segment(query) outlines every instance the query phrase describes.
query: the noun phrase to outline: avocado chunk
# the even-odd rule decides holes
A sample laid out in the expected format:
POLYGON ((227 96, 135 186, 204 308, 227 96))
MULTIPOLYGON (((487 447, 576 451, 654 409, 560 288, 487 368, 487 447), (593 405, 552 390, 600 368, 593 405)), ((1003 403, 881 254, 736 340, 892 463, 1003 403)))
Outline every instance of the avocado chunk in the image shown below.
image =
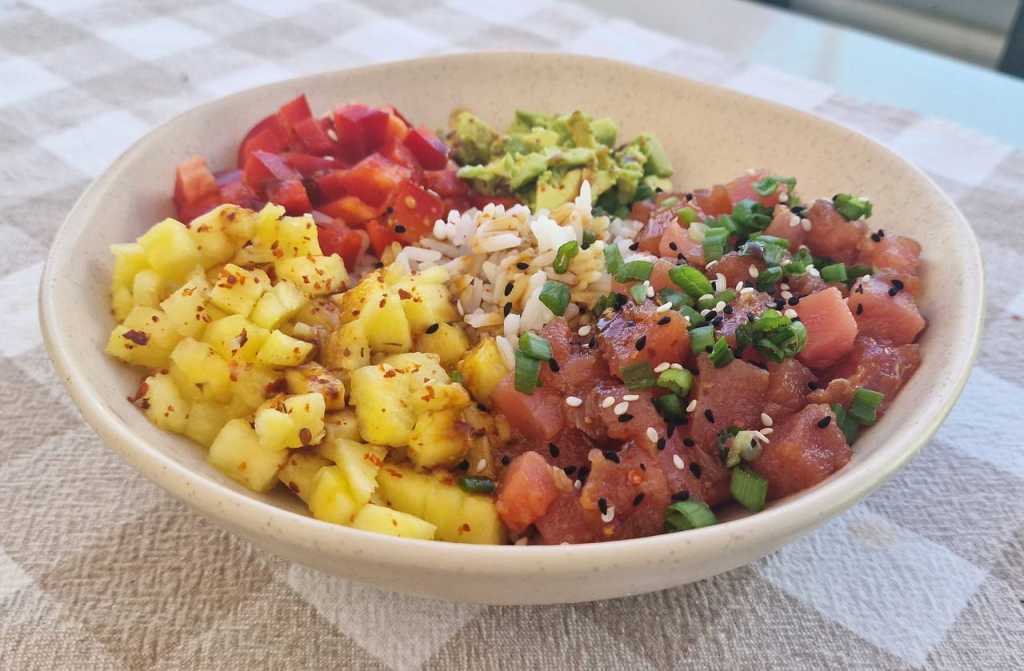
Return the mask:
POLYGON ((582 183, 582 169, 575 169, 559 175, 553 171, 546 171, 539 176, 537 183, 535 208, 551 210, 563 204, 572 200, 579 194, 579 190, 582 183))
POLYGON ((447 136, 455 158, 460 165, 487 163, 491 158, 491 147, 499 137, 496 131, 483 121, 468 111, 461 111, 453 114, 450 120, 451 130, 447 136))
POLYGON ((665 151, 660 142, 652 135, 648 133, 642 133, 637 139, 641 150, 647 158, 645 169, 646 174, 652 174, 658 177, 670 177, 673 173, 673 169, 665 151))
POLYGON ((606 117, 593 120, 590 125, 595 140, 601 144, 610 147, 614 146, 618 131, 618 127, 615 121, 606 117))
POLYGON ((518 190, 526 184, 540 176, 548 168, 548 159, 541 153, 531 153, 519 156, 515 161, 509 175, 509 187, 514 191, 518 190))

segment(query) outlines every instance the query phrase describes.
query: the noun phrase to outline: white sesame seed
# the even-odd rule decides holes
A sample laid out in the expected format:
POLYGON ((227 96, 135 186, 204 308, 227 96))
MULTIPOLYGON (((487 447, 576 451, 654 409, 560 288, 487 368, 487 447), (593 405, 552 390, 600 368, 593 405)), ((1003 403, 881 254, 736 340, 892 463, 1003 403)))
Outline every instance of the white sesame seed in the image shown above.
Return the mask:
POLYGON ((678 363, 672 363, 670 367, 673 369, 682 370, 684 368, 682 364, 678 363))
POLYGON ((660 373, 665 371, 670 368, 670 363, 666 361, 659 364, 652 370, 656 373, 660 373))
POLYGON ((687 327, 689 327, 691 324, 689 316, 683 315, 683 320, 684 320, 687 327))
POLYGON ((791 213, 789 221, 789 227, 794 228, 800 226, 800 218, 795 215, 791 213))
POLYGON ((601 520, 605 523, 611 522, 614 518, 615 514, 615 510, 614 506, 608 506, 606 512, 601 515, 601 520))
POLYGON ((820 277, 820 273, 817 268, 813 267, 814 266, 809 266, 807 269, 807 273, 812 276, 816 277, 820 277))
POLYGON ((567 405, 570 407, 578 407, 582 405, 583 401, 578 397, 574 396, 570 396, 565 399, 566 406, 567 405))
POLYGON ((770 428, 773 424, 773 420, 771 416, 766 413, 761 413, 760 418, 763 425, 770 428))
POLYGON ((762 442, 766 443, 770 443, 770 441, 765 434, 761 431, 754 431, 753 434, 754 438, 762 442))
POLYGON ((790 319, 794 319, 798 317, 798 314, 794 309, 790 308, 786 310, 785 309, 784 315, 790 319))
POLYGON ((682 470, 685 468, 685 464, 682 458, 678 454, 674 454, 672 460, 674 465, 678 470, 682 470))
POLYGON ((581 488, 582 484, 580 480, 576 480, 575 482, 574 480, 574 489, 578 490, 581 488))
POLYGON ((477 462, 476 466, 476 470, 479 471, 483 471, 487 468, 487 463, 486 459, 481 459, 477 462))
POLYGON ((456 302, 457 308, 457 310, 460 316, 465 316, 465 311, 460 299, 456 302))
POLYGON ((740 292, 742 291, 744 287, 744 283, 743 281, 739 281, 736 285, 735 287, 735 291, 740 292))
POLYGON ((724 301, 720 301, 714 306, 714 310, 719 313, 723 311, 726 306, 726 304, 724 301))
POLYGON ((712 260, 705 265, 705 269, 709 271, 713 269, 718 263, 718 261, 716 260, 712 260))
POLYGON ((780 289, 788 291, 792 287, 786 283, 784 282, 780 284, 780 289))
POLYGON ((784 290, 779 294, 782 298, 787 300, 791 298, 793 294, 789 291, 784 290))
POLYGON ((716 273, 716 290, 720 292, 720 291, 724 291, 727 287, 727 283, 724 274, 720 273, 716 273))
POLYGON ((812 222, 808 219, 801 219, 800 224, 804 231, 808 232, 812 230, 812 222))
POLYGON ((613 413, 617 416, 624 414, 628 410, 629 404, 627 401, 622 401, 614 406, 613 413))
POLYGON ((772 433, 773 433, 774 429, 772 427, 768 426, 763 428, 759 431, 764 435, 768 435, 772 433))
POLYGON ((658 434, 656 430, 652 427, 648 427, 646 431, 646 436, 650 442, 655 443, 658 441, 658 434))
POLYGON ((711 294, 704 294, 697 300, 702 301, 708 300, 713 300, 714 296, 711 294))
POLYGON ((525 536, 516 540, 514 544, 518 546, 525 546, 529 544, 529 538, 525 536))
POLYGON ((780 193, 778 197, 778 201, 783 203, 788 202, 789 198, 787 192, 784 191, 780 193))
POLYGON ((668 311, 672 308, 672 303, 663 303, 657 307, 656 312, 661 313, 668 311))
POLYGON ((744 288, 740 290, 740 294, 749 294, 754 292, 756 290, 752 287, 744 287, 744 288))
POLYGON ((686 408, 687 412, 694 412, 696 408, 697 404, 697 400, 696 399, 692 399, 686 408))
POLYGON ((583 325, 578 330, 578 336, 588 336, 591 330, 591 325, 583 325))
POLYGON ((615 398, 611 396, 607 396, 602 400, 601 405, 602 408, 608 408, 615 404, 615 398))
POLYGON ((635 401, 639 400, 640 396, 636 394, 628 394, 623 396, 623 400, 629 402, 635 401))
POLYGON ((756 279, 759 275, 759 271, 757 267, 751 264, 748 268, 748 273, 750 277, 756 279))

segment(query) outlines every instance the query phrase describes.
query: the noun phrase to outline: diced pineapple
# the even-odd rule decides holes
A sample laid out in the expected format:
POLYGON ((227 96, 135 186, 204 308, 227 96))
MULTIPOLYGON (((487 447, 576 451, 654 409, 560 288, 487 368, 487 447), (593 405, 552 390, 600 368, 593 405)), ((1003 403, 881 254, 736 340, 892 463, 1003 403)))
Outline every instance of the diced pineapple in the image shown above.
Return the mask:
POLYGON ((342 323, 347 323, 358 319, 362 314, 365 306, 371 297, 385 290, 386 286, 381 271, 377 270, 364 276, 356 286, 340 294, 335 295, 331 298, 338 306, 340 310, 340 319, 342 323))
POLYGON ((266 330, 256 325, 241 315, 230 315, 209 323, 203 334, 203 341, 212 346, 215 351, 223 358, 230 361, 245 362, 254 362, 264 343, 268 340, 270 333, 266 330))
POLYGON ((287 397, 282 402, 263 406, 255 414, 255 427, 261 446, 270 449, 298 448, 319 443, 324 435, 324 400, 320 394, 312 393, 287 397))
POLYGON ((468 425, 461 420, 460 411, 456 409, 448 409, 437 412, 429 412, 419 416, 409 438, 408 453, 411 460, 418 466, 426 468, 442 465, 451 465, 461 460, 470 447, 470 431, 468 425))
POLYGON ((233 204, 225 204, 213 210, 217 213, 222 229, 235 244, 241 244, 251 239, 255 233, 257 214, 249 210, 233 204))
POLYGON ((115 320, 119 322, 123 321, 135 306, 132 290, 123 286, 119 286, 112 290, 112 309, 115 320))
POLYGON ((311 353, 313 348, 312 344, 291 337, 279 330, 274 330, 264 342, 256 356, 256 360, 260 363, 270 366, 286 367, 297 366, 305 362, 311 353))
POLYGON ((436 481, 431 475, 417 472, 406 466, 399 466, 389 463, 383 466, 377 476, 379 488, 378 492, 382 497, 386 505, 402 512, 426 519, 425 515, 428 500, 433 494, 436 481))
POLYGON ((348 484, 349 492, 358 505, 365 505, 378 485, 376 478, 387 452, 386 448, 344 439, 321 443, 317 450, 320 455, 332 461, 340 467, 348 484))
POLYGON ((211 302, 229 313, 248 316, 259 299, 265 291, 271 288, 269 278, 261 271, 250 271, 233 264, 227 264, 220 271, 209 296, 211 302))
POLYGON ((275 270, 278 278, 290 281, 307 296, 321 296, 334 293, 343 289, 348 281, 348 275, 340 256, 336 255, 328 256, 308 256, 280 259, 275 261, 275 270))
POLYGON ((325 425, 325 434, 324 441, 329 443, 339 439, 360 440, 360 436, 357 419, 354 411, 348 409, 340 412, 335 412, 326 414, 324 419, 325 425))
POLYGON ((395 367, 409 379, 411 405, 417 415, 430 411, 436 411, 448 408, 462 408, 471 403, 468 393, 460 384, 450 383, 448 374, 441 365, 436 354, 418 352, 387 356, 382 362, 395 367))
POLYGON ((495 387, 509 372, 493 338, 487 337, 470 350, 457 366, 463 377, 463 384, 479 403, 489 404, 491 395, 495 387))
POLYGON ((190 384, 199 389, 203 397, 208 400, 226 402, 230 400, 232 393, 232 383, 228 363, 208 344, 186 337, 180 341, 170 355, 171 361, 184 375, 190 384))
POLYGON ((251 410, 259 406, 276 393, 285 389, 282 375, 279 371, 254 363, 231 363, 231 376, 234 383, 234 399, 242 403, 251 410))
POLYGON ((200 262, 200 255, 196 245, 185 225, 173 219, 166 219, 155 225, 137 241, 144 248, 149 266, 173 284, 181 283, 200 262))
POLYGON ((189 231, 196 243, 200 256, 200 262, 203 268, 210 268, 216 265, 225 263, 231 259, 235 253, 237 245, 228 235, 224 227, 224 220, 225 208, 230 206, 221 206, 193 220, 189 226, 189 231))
POLYGON ((497 513, 493 498, 482 495, 467 495, 461 512, 462 523, 457 530, 457 542, 462 542, 480 544, 503 544, 507 541, 505 529, 497 513))
POLYGON ((281 218, 278 223, 278 249, 287 257, 323 256, 319 243, 317 229, 312 216, 306 215, 295 217, 286 216, 281 218))
POLYGON ((164 311, 178 333, 183 336, 199 337, 212 319, 207 304, 207 298, 210 288, 209 283, 202 272, 195 272, 185 283, 160 303, 160 308, 164 311))
POLYGON ((384 290, 371 295, 363 309, 360 320, 364 323, 368 340, 373 351, 392 353, 409 352, 412 346, 412 339, 408 321, 396 290, 384 290))
POLYGON ((272 288, 264 293, 259 299, 251 312, 250 319, 259 326, 268 329, 277 328, 281 323, 290 318, 303 308, 307 301, 304 295, 290 282, 280 279, 272 288))
POLYGON ((361 367, 351 374, 351 403, 355 406, 360 435, 368 442, 381 445, 402 446, 406 444, 415 424, 415 415, 411 406, 409 385, 406 377, 389 364, 361 367))
POLYGON ((133 280, 132 289, 133 302, 138 306, 154 308, 159 307, 160 302, 167 296, 169 290, 163 277, 152 269, 143 269, 136 274, 133 280))
POLYGON ((415 334, 422 333, 433 324, 452 321, 458 318, 449 290, 443 283, 431 282, 421 274, 415 274, 396 284, 395 288, 401 300, 401 304, 407 318, 411 331, 415 334))
POLYGON ((279 480, 304 501, 308 503, 313 489, 313 481, 317 473, 322 467, 330 465, 330 461, 312 452, 301 450, 291 450, 288 458, 278 474, 279 480))
POLYGON ((254 427, 261 446, 267 449, 279 450, 301 446, 301 442, 298 438, 294 423, 285 411, 277 408, 265 407, 256 411, 254 419, 254 427), (297 441, 300 445, 294 445, 297 441))
POLYGON ((436 327, 429 326, 426 331, 416 336, 413 350, 421 352, 429 352, 437 354, 445 367, 450 368, 458 363, 458 362, 468 350, 470 345, 468 337, 462 327, 458 324, 438 323, 436 327))
POLYGON ((159 428, 181 434, 185 431, 189 409, 189 402, 184 399, 170 376, 166 374, 158 374, 146 378, 141 388, 143 392, 137 402, 144 410, 146 416, 159 428))
POLYGON ((222 428, 233 417, 228 407, 221 403, 206 401, 200 401, 191 404, 185 425, 184 434, 201 445, 208 447, 211 445, 222 428))
POLYGON ((285 371, 285 379, 287 383, 289 394, 303 394, 311 392, 321 393, 325 401, 327 410, 339 410, 345 407, 345 388, 343 383, 325 368, 316 362, 310 362, 298 367, 285 371))
POLYGON ((301 309, 292 318, 295 323, 303 323, 312 326, 321 327, 329 331, 333 331, 341 325, 340 316, 340 310, 330 297, 313 297, 305 303, 301 309))
POLYGON ((128 314, 123 323, 114 328, 108 341, 106 349, 107 353, 128 363, 155 369, 164 367, 168 362, 170 354, 180 338, 170 321, 162 311, 144 307, 136 307, 128 314))
POLYGON ((286 211, 284 207, 271 203, 267 203, 256 215, 253 234, 251 239, 255 244, 269 249, 278 238, 278 228, 280 219, 285 216, 286 211))
POLYGON ((362 530, 400 537, 427 540, 433 540, 436 530, 436 526, 420 518, 385 507, 370 503, 361 508, 351 523, 352 527, 362 530))
POLYGON ((121 243, 111 245, 110 249, 115 258, 112 281, 112 289, 125 288, 131 290, 135 275, 142 270, 149 267, 145 248, 139 243, 121 243))
POLYGON ((264 492, 269 490, 276 484, 278 472, 290 455, 287 450, 270 450, 261 446, 256 433, 248 421, 241 419, 231 419, 221 430, 211 445, 208 456, 208 462, 229 477, 257 492, 264 492))
POLYGON ((286 411, 295 423, 301 445, 313 445, 318 443, 323 439, 325 431, 324 419, 325 415, 325 400, 321 394, 314 392, 290 396, 284 400, 284 404, 286 411))
POLYGON ((370 364, 370 347, 364 324, 360 319, 346 323, 338 329, 331 332, 323 351, 322 359, 328 368, 351 371, 370 364))
POLYGON ((355 515, 360 507, 352 496, 341 468, 337 466, 324 466, 318 471, 313 480, 312 489, 308 503, 313 516, 318 519, 339 524, 347 525, 351 523, 355 515))

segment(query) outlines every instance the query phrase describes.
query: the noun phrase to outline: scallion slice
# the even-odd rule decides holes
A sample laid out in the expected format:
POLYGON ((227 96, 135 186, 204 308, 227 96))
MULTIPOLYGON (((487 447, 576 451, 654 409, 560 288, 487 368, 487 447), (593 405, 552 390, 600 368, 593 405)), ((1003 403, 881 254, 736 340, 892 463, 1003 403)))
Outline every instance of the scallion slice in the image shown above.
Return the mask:
POLYGON ((682 291, 670 287, 666 287, 660 290, 659 295, 662 303, 670 303, 673 310, 680 310, 683 306, 692 305, 693 300, 689 295, 682 291))
POLYGON ((451 381, 457 383, 461 384, 464 380, 463 376, 461 372, 457 370, 453 370, 449 375, 451 381))
POLYGON ((697 354, 705 352, 714 345, 714 327, 711 325, 707 325, 689 329, 690 345, 691 351, 697 354))
POLYGON ((588 249, 596 240, 596 236, 593 232, 589 231, 584 231, 582 235, 582 239, 581 246, 584 250, 588 249))
POLYGON ((860 426, 853 418, 849 416, 845 408, 841 405, 837 403, 832 403, 830 407, 836 418, 836 423, 844 435, 848 445, 853 445, 859 435, 860 426))
POLYGON ((635 281, 644 281, 649 279, 654 266, 653 262, 641 260, 633 260, 623 265, 615 275, 616 279, 620 282, 635 281))
POLYGON ((734 360, 734 355, 725 338, 721 338, 716 341, 710 354, 710 359, 716 368, 720 368, 725 366, 734 360))
POLYGON ((673 503, 666 511, 665 520, 666 530, 670 532, 685 531, 717 524, 717 518, 710 508, 704 502, 689 500, 673 503))
POLYGON ((741 466, 733 469, 731 479, 730 490, 734 499, 744 507, 753 512, 758 512, 764 508, 767 494, 768 484, 766 479, 745 467, 741 466))
POLYGON ((683 369, 669 368, 658 375, 657 382, 657 386, 671 391, 675 394, 681 397, 686 397, 690 392, 693 382, 693 375, 689 370, 683 369))
POLYGON ((850 194, 839 193, 833 197, 833 203, 836 210, 847 220, 852 221, 859 219, 862 217, 869 218, 872 214, 872 204, 869 199, 854 196, 850 194))
POLYGON ((521 335, 518 342, 520 350, 532 358, 545 361, 551 359, 553 355, 550 343, 543 337, 531 332, 526 332, 521 335))
POLYGON ((796 178, 792 177, 767 176, 762 179, 755 182, 752 185, 753 190, 759 195, 765 197, 769 196, 775 192, 779 184, 786 184, 790 193, 796 186, 796 178))
POLYGON ((691 306, 688 305, 684 305, 678 309, 683 316, 687 317, 690 327, 697 327, 704 326, 707 322, 699 312, 691 306))
POLYGON ((490 494, 495 492, 497 487, 495 481, 488 478, 466 476, 458 479, 458 484, 460 488, 467 492, 474 493, 490 494))
POLYGON ((786 275, 794 276, 803 275, 813 263, 813 258, 808 249, 802 248, 787 262, 781 266, 786 275))
POLYGON ((539 300, 546 306, 557 316, 563 316, 570 301, 570 290, 567 285, 557 281, 552 280, 548 280, 544 285, 539 295, 539 300))
POLYGON ((760 442, 756 439, 754 431, 748 430, 741 430, 729 439, 725 462, 727 468, 732 468, 738 465, 743 461, 752 461, 759 457, 763 449, 760 442))
POLYGON ((678 266, 669 271, 669 277, 676 285, 680 287, 693 298, 696 299, 705 294, 712 293, 713 289, 711 284, 707 277, 696 268, 689 266, 678 266))
POLYGON ((677 217, 686 223, 690 224, 697 220, 697 213, 692 207, 683 207, 676 211, 677 217))
POLYGON ((630 365, 623 368, 621 373, 624 385, 631 390, 648 389, 655 386, 657 379, 650 364, 646 361, 642 361, 630 365))
POLYGON ((769 292, 773 290, 776 283, 780 281, 783 275, 783 270, 778 266, 772 266, 760 271, 757 281, 757 286, 759 290, 769 292))
POLYGON ((559 274, 567 272, 571 261, 579 252, 579 244, 573 239, 562 244, 557 250, 555 259, 553 263, 553 269, 559 274))
POLYGON ((617 276, 624 263, 621 251, 617 245, 613 243, 607 245, 604 250, 605 266, 608 273, 613 276, 617 276))
POLYGON ((647 301, 647 294, 646 287, 641 284, 636 284, 629 289, 630 295, 636 303, 641 305, 647 301))
POLYGON ((515 353, 515 362, 514 385, 517 391, 527 394, 532 394, 539 383, 540 361, 531 357, 518 349, 515 353))
POLYGON ((665 394, 654 399, 653 403, 661 416, 669 422, 677 423, 682 423, 686 418, 686 413, 680 398, 673 394, 665 394))
POLYGON ((699 298, 696 305, 697 309, 702 310, 710 310, 718 303, 717 298, 711 294, 706 294, 699 298))
POLYGON ((859 264, 850 266, 847 270, 847 281, 851 282, 859 278, 873 273, 873 268, 870 266, 859 264))
POLYGON ((844 263, 837 263, 828 265, 820 269, 820 273, 821 279, 827 282, 844 282, 848 279, 847 269, 844 263))
POLYGON ((715 227, 706 229, 702 247, 705 261, 718 260, 726 253, 726 248, 730 232, 724 228, 715 227))
POLYGON ((735 203, 731 218, 737 233, 742 237, 762 231, 770 225, 772 218, 772 209, 763 206, 749 199, 745 199, 735 203))
POLYGON ((679 203, 679 198, 676 196, 671 196, 658 203, 659 207, 668 209, 673 207, 679 203))
POLYGON ((862 387, 857 389, 854 393, 852 401, 847 413, 861 424, 867 426, 873 425, 877 419, 877 411, 884 399, 884 394, 862 387))

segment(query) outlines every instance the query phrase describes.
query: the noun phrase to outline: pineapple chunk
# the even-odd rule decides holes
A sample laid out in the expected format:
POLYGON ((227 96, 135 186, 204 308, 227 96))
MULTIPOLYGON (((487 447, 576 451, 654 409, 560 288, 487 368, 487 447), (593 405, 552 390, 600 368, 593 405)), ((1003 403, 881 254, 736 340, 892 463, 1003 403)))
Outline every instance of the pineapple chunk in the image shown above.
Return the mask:
POLYGON ((406 377, 392 366, 384 364, 373 366, 365 366, 353 372, 350 379, 351 401, 355 406, 360 434, 364 440, 375 444, 399 447, 406 444, 414 426, 416 418, 411 406, 409 385, 406 377))
POLYGON ((310 214, 297 217, 284 216, 278 222, 278 244, 276 248, 286 257, 323 256, 319 243, 317 228, 310 214))
POLYGON ((123 286, 119 286, 112 290, 112 310, 114 318, 118 322, 122 322, 135 306, 132 290, 123 286))
POLYGON ((207 304, 207 299, 210 288, 209 283, 204 274, 196 271, 185 283, 159 304, 163 311, 181 336, 199 337, 212 319, 207 304))
POLYGON ((241 244, 250 240, 255 233, 257 214, 249 210, 233 204, 224 204, 211 212, 216 212, 222 229, 233 242, 241 244))
POLYGON ((454 367, 468 350, 470 345, 468 337, 461 325, 444 323, 437 323, 436 328, 429 326, 426 331, 416 336, 413 350, 421 352, 428 352, 437 354, 442 364, 447 368, 454 367))
POLYGON ((460 413, 456 408, 420 415, 409 438, 408 453, 411 460, 418 466, 425 468, 456 463, 464 457, 470 446, 470 433, 469 426, 461 420, 460 413))
POLYGON ((285 376, 289 393, 294 394, 302 394, 312 392, 320 393, 324 398, 327 410, 339 410, 345 408, 345 388, 343 383, 325 368, 316 362, 310 362, 301 366, 287 370, 285 376))
POLYGON ((272 450, 262 447, 255 431, 245 419, 233 419, 226 423, 210 446, 208 457, 208 462, 226 475, 252 490, 259 492, 269 491, 277 482, 277 473, 288 458, 289 454, 288 450, 272 450))
POLYGON ((314 517, 321 520, 346 525, 351 523, 360 506, 353 498, 347 484, 343 471, 337 466, 323 466, 314 477, 309 502, 310 509, 314 517))
POLYGON ((297 366, 305 362, 311 353, 313 348, 312 344, 291 337, 279 330, 274 330, 261 346, 256 356, 256 361, 265 365, 283 367, 297 366))
POLYGON ((214 321, 209 324, 203 334, 203 341, 210 345, 222 357, 229 361, 248 362, 254 362, 263 345, 268 339, 270 334, 267 330, 257 326, 241 315, 231 315, 214 321))
POLYGON ((505 542, 506 536, 491 497, 466 493, 456 485, 449 474, 429 474, 419 473, 408 467, 389 465, 383 467, 378 474, 379 491, 387 506, 423 519, 437 526, 436 537, 440 540, 456 542, 486 544, 500 544, 505 542))
POLYGON ((169 292, 163 277, 155 271, 150 269, 143 269, 136 274, 133 280, 132 287, 133 303, 138 306, 153 308, 157 308, 169 292))
POLYGON ((228 262, 235 254, 237 245, 230 238, 224 228, 224 222, 225 206, 221 206, 193 220, 188 227, 200 255, 200 265, 205 269, 228 262))
POLYGON ((184 376, 188 383, 197 388, 204 399, 224 402, 229 401, 232 395, 232 383, 228 363, 208 344, 186 337, 180 341, 170 355, 171 361, 184 376))
POLYGON ((144 248, 148 264, 168 281, 175 285, 182 282, 200 262, 200 255, 198 249, 187 228, 180 222, 169 218, 155 225, 137 241, 144 248))
POLYGON ((342 290, 348 282, 348 275, 340 256, 336 255, 328 256, 308 256, 280 259, 275 261, 275 269, 277 277, 291 282, 308 297, 319 296, 335 293, 342 290))
POLYGON ((386 287, 380 271, 377 270, 364 276, 356 286, 341 294, 337 295, 331 298, 339 306, 341 323, 347 323, 358 319, 372 296, 384 291, 386 287))
POLYGON ((162 311, 144 307, 135 307, 128 315, 122 324, 114 328, 108 341, 106 349, 107 353, 130 364, 138 365, 153 369, 163 368, 168 362, 169 356, 180 338, 167 317, 162 311))
POLYGON ((367 503, 378 485, 376 478, 387 452, 386 448, 343 439, 328 443, 321 443, 317 450, 320 455, 334 462, 344 473, 349 492, 355 502, 361 506, 367 503))
POLYGON ((368 340, 373 351, 392 353, 408 352, 412 347, 411 331, 397 291, 385 290, 371 295, 362 312, 360 319, 365 325, 368 340))
POLYGON ((186 427, 189 410, 189 403, 181 394, 171 377, 166 374, 157 374, 147 378, 140 389, 143 392, 137 402, 144 410, 146 416, 159 428, 176 433, 183 433, 186 427))
POLYGON ((115 258, 112 280, 112 289, 125 288, 131 290, 134 278, 137 273, 149 267, 145 248, 137 243, 111 244, 110 249, 115 258))
POLYGON ((417 517, 375 504, 370 503, 361 508, 352 522, 352 527, 357 529, 400 537, 427 540, 433 540, 436 530, 436 526, 417 517))
POLYGON ((360 434, 358 429, 358 425, 355 413, 351 410, 344 410, 340 412, 329 413, 325 415, 325 434, 324 441, 330 443, 339 439, 360 440, 360 434))
POLYGON ((279 480, 304 501, 308 503, 313 489, 313 481, 317 472, 323 467, 331 464, 328 460, 316 454, 302 450, 294 450, 289 453, 288 459, 277 475, 279 480))
POLYGON ((463 384, 478 402, 488 405, 495 387, 509 372, 493 338, 488 337, 484 339, 468 352, 466 356, 458 363, 458 369, 463 377, 463 384))
POLYGON ((211 445, 222 428, 229 420, 233 419, 231 411, 224 404, 206 401, 201 401, 191 404, 184 429, 184 434, 207 448, 211 445))
POLYGON ((278 371, 258 364, 250 363, 231 363, 231 377, 234 382, 234 400, 238 401, 251 410, 261 405, 277 391, 284 391, 283 379, 278 371))
POLYGON ((261 271, 249 271, 233 264, 227 264, 220 270, 213 288, 209 295, 211 302, 227 312, 244 316, 248 316, 259 299, 266 290, 270 289, 270 282, 265 273, 261 271))
POLYGON ((255 427, 261 446, 272 450, 302 447, 319 443, 324 435, 324 399, 318 392, 287 397, 282 402, 260 408, 255 414, 255 427))
POLYGON ((336 304, 328 297, 313 297, 293 316, 293 321, 297 323, 304 323, 308 325, 321 327, 331 332, 340 326, 340 312, 336 304))
POLYGON ((411 275, 395 285, 411 330, 415 334, 420 334, 433 324, 452 321, 459 317, 452 302, 451 294, 443 282, 431 282, 428 275, 411 275))
POLYGON ((290 282, 282 280, 278 282, 261 296, 255 305, 249 318, 256 324, 267 329, 274 329, 301 310, 307 302, 305 296, 290 282))
POLYGON ((328 368, 352 371, 370 364, 370 347, 364 324, 360 319, 346 323, 338 329, 331 332, 324 349, 322 359, 324 363, 328 368))

